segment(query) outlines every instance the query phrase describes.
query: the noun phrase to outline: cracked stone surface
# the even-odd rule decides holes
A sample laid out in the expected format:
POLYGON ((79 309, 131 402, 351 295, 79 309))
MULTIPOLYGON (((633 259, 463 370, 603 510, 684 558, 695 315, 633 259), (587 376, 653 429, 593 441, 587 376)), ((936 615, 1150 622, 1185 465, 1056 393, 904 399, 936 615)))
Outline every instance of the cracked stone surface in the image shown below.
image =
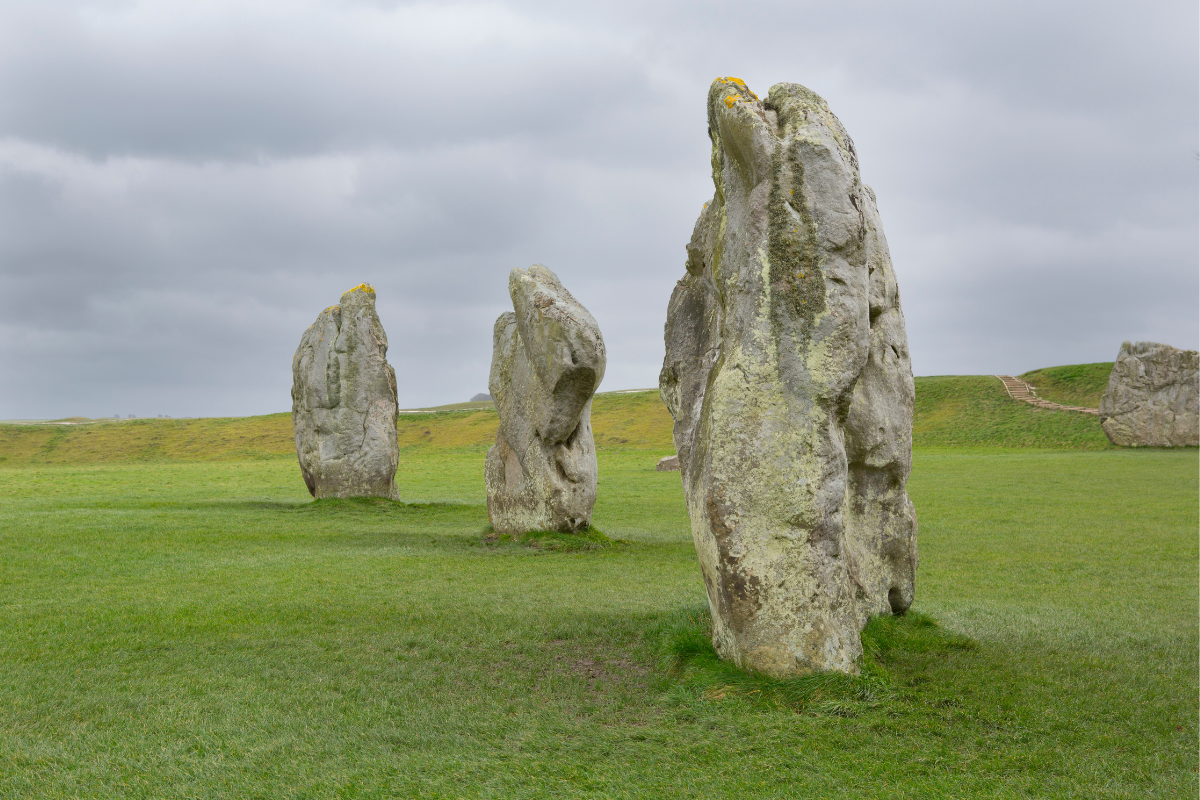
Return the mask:
POLYGON ((905 487, 911 470, 912 431, 915 391, 904 318, 900 305, 898 286, 872 189, 863 186, 869 292, 870 341, 866 363, 859 374, 843 426, 847 461, 847 484, 842 516, 851 577, 856 589, 860 624, 864 625, 870 616, 905 612, 912 603, 918 558, 916 513, 905 487))
POLYGON ((763 102, 738 79, 714 80, 707 99, 715 196, 703 209, 687 248, 686 272, 669 301, 660 389, 674 420, 674 436, 693 535, 714 620, 713 644, 721 656, 746 668, 778 676, 830 670, 856 673, 861 631, 872 614, 904 612, 912 601, 917 558, 915 513, 905 490, 911 463, 913 380, 896 280, 872 192, 861 183, 853 141, 822 99, 798 84, 776 84, 763 102))
POLYGON ((535 531, 581 532, 588 529, 596 496, 597 466, 590 416, 592 398, 603 377, 607 357, 600 330, 591 314, 564 288, 556 275, 544 266, 535 264, 527 270, 514 269, 509 276, 509 291, 515 311, 502 314, 495 323, 489 390, 500 418, 496 441, 487 453, 485 468, 488 514, 496 533, 517 534, 535 531))
POLYGON ((1151 342, 1123 342, 1099 406, 1102 427, 1111 443, 1122 446, 1148 446, 1171 447, 1200 445, 1200 390, 1197 383, 1200 351, 1181 350, 1168 345, 1151 342))
POLYGON ((398 463, 397 422, 398 411, 395 373, 386 360, 387 338, 375 310, 375 290, 364 283, 342 295, 339 304, 325 309, 305 332, 293 359, 292 418, 301 473, 310 492, 316 498, 383 497, 398 500, 394 479, 398 463))

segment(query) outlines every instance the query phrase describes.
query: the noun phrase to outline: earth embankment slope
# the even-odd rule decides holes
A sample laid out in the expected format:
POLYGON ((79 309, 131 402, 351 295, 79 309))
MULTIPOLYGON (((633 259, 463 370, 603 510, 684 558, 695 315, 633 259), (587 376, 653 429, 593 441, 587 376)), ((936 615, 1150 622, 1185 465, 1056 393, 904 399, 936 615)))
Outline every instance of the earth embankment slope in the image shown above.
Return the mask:
MULTIPOLYGON (((112 420, 80 424, 0 424, 0 466, 89 464, 119 462, 188 461, 225 461, 295 456, 290 413, 237 418, 112 420)), ((994 376, 937 376, 916 378, 914 447, 979 447, 1077 449, 1104 449, 1110 446, 1094 417, 1048 411, 1011 400, 994 376)), ((655 390, 598 394, 593 403, 593 430, 598 449, 673 452, 670 415, 655 390)), ((397 425, 400 448, 485 449, 495 441, 497 414, 485 403, 476 408, 402 413, 397 425)), ((1043 396, 1058 402, 1087 402, 1107 374, 1099 364, 1044 369, 1025 374, 1043 396)))
POLYGON ((1060 366, 1039 369, 1024 373, 1020 378, 1035 388, 1038 395, 1044 399, 1061 404, 1096 408, 1107 387, 1108 380, 1113 367, 1113 362, 1101 362, 1097 363, 1060 366))

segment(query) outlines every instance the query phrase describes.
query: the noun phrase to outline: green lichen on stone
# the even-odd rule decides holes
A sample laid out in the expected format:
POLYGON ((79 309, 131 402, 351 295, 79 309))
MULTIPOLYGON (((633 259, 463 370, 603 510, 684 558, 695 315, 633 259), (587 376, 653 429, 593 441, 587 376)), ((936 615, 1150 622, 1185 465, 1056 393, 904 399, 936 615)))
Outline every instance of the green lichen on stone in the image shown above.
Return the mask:
MULTIPOLYGON (((824 277, 821 273, 816 224, 805 198, 803 161, 800 156, 801 141, 793 140, 786 143, 777 143, 772 163, 772 181, 768 203, 768 226, 770 270, 769 279, 772 294, 783 313, 801 321, 800 335, 806 339, 810 334, 813 319, 825 309, 824 277)), ((775 329, 778 336, 780 325, 777 319, 775 329)))

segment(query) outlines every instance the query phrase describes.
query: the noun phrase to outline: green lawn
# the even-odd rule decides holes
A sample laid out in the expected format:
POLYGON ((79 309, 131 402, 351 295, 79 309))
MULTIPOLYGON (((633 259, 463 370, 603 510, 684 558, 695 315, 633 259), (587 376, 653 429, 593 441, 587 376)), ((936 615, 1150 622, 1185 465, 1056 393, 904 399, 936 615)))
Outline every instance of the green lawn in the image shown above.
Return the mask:
MULTIPOLYGON (((650 396, 624 395, 598 433, 601 482, 594 522, 615 544, 574 553, 484 542, 483 413, 428 415, 408 430, 397 484, 404 501, 310 501, 292 457, 140 461, 0 467, 0 797, 816 797, 1177 798, 1198 794, 1197 452, 1103 448, 1065 437, 1069 449, 1015 448, 1008 423, 991 427, 990 447, 918 446, 910 488, 920 521, 921 561, 913 616, 867 631, 882 641, 873 680, 799 701, 712 670, 702 657, 679 658, 680 638, 703 636, 704 598, 676 473, 654 472, 663 439, 650 396)), ((1046 440, 1072 435, 1069 428, 1038 433, 1046 440)))

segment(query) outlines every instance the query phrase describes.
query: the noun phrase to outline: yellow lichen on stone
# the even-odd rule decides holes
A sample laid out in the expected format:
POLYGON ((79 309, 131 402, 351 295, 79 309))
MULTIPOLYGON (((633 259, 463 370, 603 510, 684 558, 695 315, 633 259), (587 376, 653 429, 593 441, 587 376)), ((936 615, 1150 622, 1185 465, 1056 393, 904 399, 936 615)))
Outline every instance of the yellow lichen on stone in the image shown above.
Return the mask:
POLYGON ((350 290, 350 292, 359 291, 363 291, 371 293, 375 293, 375 291, 371 285, 364 282, 355 287, 350 290))
MULTIPOLYGON (((760 99, 757 96, 742 79, 731 76, 727 76, 719 79, 723 82, 732 84, 744 91, 756 100, 760 99)), ((727 105, 731 105, 727 98, 727 105)))

